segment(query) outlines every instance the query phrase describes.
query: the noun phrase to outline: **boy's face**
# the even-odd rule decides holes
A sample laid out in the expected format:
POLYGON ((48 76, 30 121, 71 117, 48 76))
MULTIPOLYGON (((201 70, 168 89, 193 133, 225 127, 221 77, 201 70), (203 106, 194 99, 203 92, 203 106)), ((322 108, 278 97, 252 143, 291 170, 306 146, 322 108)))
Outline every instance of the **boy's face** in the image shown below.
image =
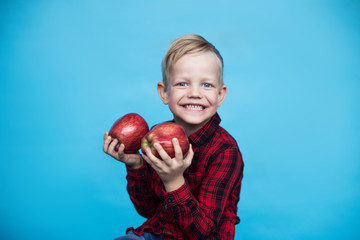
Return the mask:
POLYGON ((203 53, 187 54, 181 57, 174 65, 168 79, 169 80, 167 89, 161 81, 158 85, 159 94, 165 104, 168 104, 170 109, 174 116, 175 122, 183 126, 188 133, 190 129, 199 129, 206 124, 209 119, 214 115, 226 96, 227 89, 225 85, 220 86, 220 61, 214 53, 210 52, 205 52, 203 53))

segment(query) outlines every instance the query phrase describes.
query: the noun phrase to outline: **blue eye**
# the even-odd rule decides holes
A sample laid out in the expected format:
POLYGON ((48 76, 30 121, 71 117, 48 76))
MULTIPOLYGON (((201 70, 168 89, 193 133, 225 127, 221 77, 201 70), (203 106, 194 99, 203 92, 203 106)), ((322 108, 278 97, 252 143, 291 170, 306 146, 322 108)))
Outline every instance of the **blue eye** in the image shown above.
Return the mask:
POLYGON ((203 86, 207 88, 212 87, 212 85, 208 83, 204 83, 203 86))
POLYGON ((177 82, 177 86, 183 87, 186 86, 186 83, 182 82, 178 83, 177 82))

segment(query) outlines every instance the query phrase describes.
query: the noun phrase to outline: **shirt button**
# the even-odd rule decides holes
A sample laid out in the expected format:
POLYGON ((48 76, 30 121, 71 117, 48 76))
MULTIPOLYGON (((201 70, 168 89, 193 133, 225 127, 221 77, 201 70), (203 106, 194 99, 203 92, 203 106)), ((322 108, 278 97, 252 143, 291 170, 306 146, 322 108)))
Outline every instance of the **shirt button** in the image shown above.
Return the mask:
POLYGON ((167 200, 168 203, 171 203, 172 201, 171 197, 170 199, 169 197, 167 200))
POLYGON ((145 176, 145 173, 141 173, 140 176, 143 177, 145 176))
POLYGON ((168 209, 167 203, 164 207, 166 208, 164 209, 168 209))

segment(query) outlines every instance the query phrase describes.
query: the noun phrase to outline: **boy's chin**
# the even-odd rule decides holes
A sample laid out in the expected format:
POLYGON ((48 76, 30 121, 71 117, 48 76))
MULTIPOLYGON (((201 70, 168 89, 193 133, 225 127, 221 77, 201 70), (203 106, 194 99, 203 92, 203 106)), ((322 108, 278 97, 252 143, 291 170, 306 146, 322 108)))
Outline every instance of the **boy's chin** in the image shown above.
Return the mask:
POLYGON ((175 121, 179 124, 182 125, 195 127, 198 126, 202 126, 207 123, 210 119, 211 118, 196 118, 192 117, 178 118, 175 117, 175 121))

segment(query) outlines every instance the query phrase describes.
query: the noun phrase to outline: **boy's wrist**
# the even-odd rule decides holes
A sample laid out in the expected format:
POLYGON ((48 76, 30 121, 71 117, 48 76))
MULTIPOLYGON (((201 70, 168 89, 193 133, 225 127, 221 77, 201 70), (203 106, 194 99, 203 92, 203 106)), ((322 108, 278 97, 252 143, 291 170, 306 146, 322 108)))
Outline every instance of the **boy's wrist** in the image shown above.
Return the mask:
POLYGON ((182 174, 181 176, 173 180, 168 182, 164 182, 164 185, 166 192, 170 192, 174 191, 178 189, 185 183, 185 180, 182 174))
POLYGON ((138 162, 140 163, 128 164, 126 164, 126 166, 133 169, 137 169, 141 168, 144 164, 143 161, 138 162))

